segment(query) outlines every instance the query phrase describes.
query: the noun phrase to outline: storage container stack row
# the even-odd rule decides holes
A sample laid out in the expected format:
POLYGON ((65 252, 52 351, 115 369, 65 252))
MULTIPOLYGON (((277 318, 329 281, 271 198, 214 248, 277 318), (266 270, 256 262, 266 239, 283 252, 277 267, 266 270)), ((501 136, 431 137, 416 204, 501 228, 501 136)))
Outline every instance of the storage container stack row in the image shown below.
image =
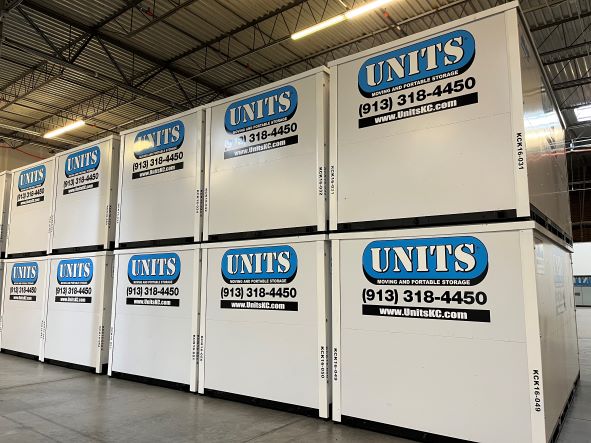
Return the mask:
POLYGON ((202 393, 297 410, 316 416, 331 418, 417 439, 447 437, 464 441, 551 441, 579 378, 572 281, 571 239, 563 133, 555 103, 516 4, 510 4, 332 62, 330 69, 320 68, 123 133, 118 157, 118 137, 96 142, 14 172, 2 311, 1 348, 67 364, 104 369, 110 315, 109 375, 174 386, 202 393))
POLYGON ((114 241, 114 225, 113 208, 116 195, 119 137, 110 137, 72 150, 12 172, 12 194, 9 213, 6 268, 4 272, 1 347, 4 351, 33 356, 39 359, 98 372, 106 371, 107 351, 105 332, 109 329, 112 270, 112 253, 108 251, 114 241))
POLYGON ((2 306, 0 315, 1 321, 0 348, 5 351, 23 355, 39 357, 43 352, 42 335, 42 328, 46 306, 46 289, 48 285, 48 270, 47 253, 49 249, 50 235, 49 231, 55 190, 55 157, 12 171, 11 176, 6 247, 6 260, 4 265, 2 306))
POLYGON ((330 396, 328 379, 329 249, 326 235, 328 202, 324 184, 327 161, 328 73, 325 68, 320 68, 211 104, 207 109, 204 233, 201 302, 199 392, 239 398, 277 406, 286 406, 314 416, 328 417, 330 396))
POLYGON ((204 111, 200 108, 123 133, 122 142, 115 250, 115 270, 108 375, 189 389, 194 392, 197 388, 197 353, 199 288, 201 272, 200 245, 202 234, 203 188, 203 139, 204 111))
POLYGON ((575 387, 579 371, 571 270, 571 235, 563 131, 549 87, 521 16, 513 3, 420 33, 331 63, 331 222, 333 298, 332 368, 333 420, 354 423, 418 439, 443 437, 480 442, 552 440, 575 387))

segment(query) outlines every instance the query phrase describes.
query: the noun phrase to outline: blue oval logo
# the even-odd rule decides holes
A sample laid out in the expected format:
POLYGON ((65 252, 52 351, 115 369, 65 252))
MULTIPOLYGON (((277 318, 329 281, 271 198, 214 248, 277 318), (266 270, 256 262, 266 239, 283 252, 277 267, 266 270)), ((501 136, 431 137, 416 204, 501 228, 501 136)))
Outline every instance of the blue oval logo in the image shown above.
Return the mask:
POLYGON ((46 166, 42 164, 28 169, 26 169, 20 172, 18 180, 18 190, 23 191, 31 189, 42 186, 44 184, 46 176, 46 166))
POLYGON ((397 91, 408 87, 439 80, 459 75, 467 70, 473 62, 475 54, 475 40, 470 32, 463 30, 457 30, 370 58, 363 63, 358 74, 358 87, 361 94, 366 97, 372 97, 397 91))
POLYGON ((80 258, 76 259, 72 259, 60 260, 57 267, 57 282, 61 285, 83 285, 88 284, 92 281, 93 275, 93 261, 89 258, 80 258))
POLYGON ((292 85, 287 85, 282 87, 253 96, 230 104, 226 110, 224 120, 225 128, 228 133, 235 134, 262 127, 283 122, 292 118, 297 109, 298 97, 297 91, 292 85))
POLYGON ((277 246, 253 247, 248 248, 230 249, 223 254, 221 262, 222 277, 227 283, 238 284, 268 284, 289 283, 296 277, 298 263, 296 251, 290 246, 286 245, 281 245, 277 246))
POLYGON ((13 285, 33 285, 37 283, 39 272, 39 267, 37 262, 23 262, 21 263, 15 263, 12 268, 11 275, 11 281, 13 285))
POLYGON ((66 177, 70 177, 91 172, 97 170, 100 163, 100 150, 99 146, 95 146, 71 154, 66 157, 65 166, 65 173, 66 177))
POLYGON ((574 286, 579 287, 591 287, 591 276, 575 276, 574 279, 574 286))
POLYGON ((369 243, 363 252, 362 261, 363 270, 366 277, 372 284, 397 285, 474 285, 483 280, 488 271, 488 253, 484 244, 475 237, 467 236, 453 237, 389 240, 380 240, 369 243))
POLYGON ((177 282, 181 271, 181 261, 179 255, 175 253, 158 253, 154 254, 145 254, 133 255, 128 262, 128 278, 131 284, 173 284, 177 282))
POLYGON ((134 141, 134 145, 133 149, 135 158, 139 159, 175 150, 180 148, 184 140, 185 134, 185 128, 182 120, 176 120, 141 131, 136 134, 134 141))

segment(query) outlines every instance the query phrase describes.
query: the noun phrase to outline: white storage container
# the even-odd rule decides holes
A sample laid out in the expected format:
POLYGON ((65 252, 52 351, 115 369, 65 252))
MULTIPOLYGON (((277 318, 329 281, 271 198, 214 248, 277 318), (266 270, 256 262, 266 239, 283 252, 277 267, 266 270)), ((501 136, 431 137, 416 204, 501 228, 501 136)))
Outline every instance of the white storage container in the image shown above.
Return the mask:
POLYGON ((572 257, 573 265, 574 280, 575 302, 577 306, 591 306, 591 242, 574 243, 574 252, 572 257))
POLYGON ((52 220, 53 201, 55 192, 55 158, 52 157, 12 171, 12 181, 10 205, 8 220, 8 228, 6 252, 7 258, 15 258, 21 256, 37 256, 47 254, 49 247, 49 236, 52 220))
POLYGON ((327 142, 328 126, 328 71, 324 68, 319 68, 207 105, 206 163, 205 178, 206 193, 204 217, 204 240, 230 240, 263 237, 280 237, 284 235, 325 232, 327 228, 327 198, 325 188, 325 179, 328 151, 327 142))
POLYGON ((556 237, 530 222, 456 226, 361 233, 345 233, 332 236, 333 324, 333 419, 417 439, 442 436, 485 443, 510 442, 546 443, 554 437, 559 418, 566 408, 578 379, 579 369, 570 251, 556 237))
POLYGON ((106 372, 108 359, 108 335, 110 326, 113 270, 113 254, 108 251, 70 255, 53 256, 49 259, 49 286, 45 316, 45 336, 40 357, 41 361, 66 365, 99 373, 106 372))
POLYGON ((571 232, 563 131, 556 104, 530 36, 514 2, 495 8, 331 62, 331 156, 330 185, 331 204, 330 231, 366 230, 516 219, 531 216, 566 238, 572 237, 571 232))
POLYGON ((7 235, 8 223, 8 217, 11 193, 11 185, 12 175, 10 171, 5 171, 0 174, 0 257, 4 258, 5 256, 7 235))
POLYGON ((119 136, 111 136, 56 155, 56 193, 54 207, 54 220, 51 238, 51 252, 55 254, 104 250, 114 247, 115 225, 115 206, 117 194, 118 165, 119 161, 119 136))
POLYGON ((2 304, 0 314, 0 348, 5 351, 37 357, 42 354, 42 344, 45 328, 43 320, 48 283, 48 260, 44 258, 25 258, 19 259, 6 260, 4 267, 4 283, 2 304))
POLYGON ((194 392, 197 388, 198 314, 200 279, 200 250, 198 245, 181 245, 183 246, 116 251, 115 258, 114 288, 108 374, 151 383, 166 384, 189 389, 194 392))
POLYGON ((199 392, 259 402, 328 418, 330 400, 329 387, 329 324, 330 306, 329 287, 330 283, 328 242, 325 235, 310 236, 202 245, 203 258, 200 337, 199 392))
POLYGON ((201 240, 202 203, 203 137, 204 112, 200 107, 169 118, 121 133, 122 139, 117 214, 116 248, 132 248, 159 245, 189 243, 201 240))

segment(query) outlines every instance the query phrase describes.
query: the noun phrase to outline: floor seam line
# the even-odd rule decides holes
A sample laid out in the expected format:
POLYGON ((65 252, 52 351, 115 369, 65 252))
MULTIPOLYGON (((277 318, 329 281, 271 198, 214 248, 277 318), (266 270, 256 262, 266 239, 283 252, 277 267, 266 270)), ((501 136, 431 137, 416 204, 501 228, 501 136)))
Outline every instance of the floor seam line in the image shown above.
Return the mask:
POLYGON ((106 441, 101 438, 96 437, 92 435, 84 433, 60 423, 54 421, 48 418, 42 416, 32 411, 26 411, 33 415, 43 420, 45 420, 57 426, 59 426, 69 430, 77 434, 102 443, 102 442, 106 441))
POLYGON ((57 382, 71 380, 84 377, 87 377, 87 375, 77 375, 77 376, 60 379, 46 381, 40 382, 32 383, 21 385, 11 386, 0 388, 0 391, 13 389, 44 384, 57 382))
POLYGON ((299 417, 293 421, 285 424, 276 428, 263 433, 257 436, 248 439, 243 441, 242 443, 247 443, 253 441, 266 435, 268 435, 277 431, 285 428, 300 421, 304 420, 304 417, 299 417))

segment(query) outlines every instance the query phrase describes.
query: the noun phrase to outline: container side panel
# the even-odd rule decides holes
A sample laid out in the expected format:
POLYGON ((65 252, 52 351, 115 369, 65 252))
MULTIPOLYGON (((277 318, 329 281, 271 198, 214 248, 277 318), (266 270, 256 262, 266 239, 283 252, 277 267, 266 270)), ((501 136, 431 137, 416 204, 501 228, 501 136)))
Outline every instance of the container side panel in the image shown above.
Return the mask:
POLYGON ((194 304, 194 284, 193 271, 195 258, 193 249, 176 250, 172 248, 141 249, 134 253, 117 253, 119 262, 117 267, 116 308, 113 325, 113 337, 111 370, 129 374, 186 384, 190 384, 190 367, 192 347, 191 339, 192 311, 197 308, 194 304))
POLYGON ((46 275, 48 263, 46 259, 23 259, 7 262, 5 266, 5 278, 2 321, 2 348, 33 355, 39 355, 43 315, 43 307, 46 295, 46 275))
POLYGON ((529 189, 531 204, 556 224, 572 238, 572 230, 570 216, 570 206, 568 192, 568 180, 564 134, 559 118, 543 79, 542 72, 535 55, 536 49, 532 47, 521 22, 519 28, 519 40, 523 97, 524 127, 529 189))
MULTIPOLYGON (((575 243, 573 247, 574 247, 574 251, 572 255, 572 259, 573 273, 576 276, 591 276, 591 242, 585 242, 583 243, 575 243)), ((591 287, 591 281, 590 284, 591 287)))
POLYGON ((54 224, 52 242, 52 250, 56 249, 89 246, 108 246, 109 207, 111 196, 111 185, 110 178, 112 173, 113 140, 106 140, 97 145, 77 150, 73 150, 70 154, 57 157, 56 168, 57 168, 54 224))
POLYGON ((195 217, 199 216, 195 210, 196 196, 200 182, 201 136, 201 111, 164 122, 158 122, 153 127, 126 134, 122 156, 122 170, 120 187, 118 244, 155 240, 184 238, 193 238, 195 234, 195 217))
POLYGON ((324 132, 327 108, 324 90, 328 89, 328 76, 324 73, 318 73, 249 97, 241 98, 233 102, 214 106, 211 110, 209 144, 209 194, 208 223, 209 235, 257 231, 319 225, 319 217, 322 221, 319 230, 324 230, 326 205, 325 198, 319 198, 319 192, 323 192, 323 170, 326 162, 324 132), (318 75, 324 79, 323 88, 319 90, 317 86, 318 75), (320 107, 316 106, 319 100, 324 104, 320 107))
POLYGON ((10 171, 0 175, 0 253, 4 253, 6 249, 7 232, 8 224, 8 215, 10 203, 11 179, 11 175, 10 171))
POLYGON ((330 116, 337 119, 338 223, 399 219, 426 216, 455 215, 500 210, 516 210, 509 76, 504 14, 498 14, 398 47, 395 41, 389 50, 338 65, 338 78, 336 115, 330 116))
POLYGON ((338 263, 340 279, 340 371, 341 415, 354 417, 471 441, 488 442, 513 441, 531 441, 528 372, 523 300, 520 296, 521 279, 519 231, 456 233, 450 228, 436 236, 424 234, 418 229, 412 238, 385 237, 374 240, 355 238, 340 240, 338 263), (495 417, 495 426, 490 426, 490 417, 495 417))
MULTIPOLYGON (((207 311, 202 314, 207 328, 207 339, 205 345, 205 388, 312 408, 319 409, 320 358, 326 359, 326 342, 319 343, 320 328, 325 328, 326 318, 319 319, 319 298, 325 299, 324 284, 320 285, 322 293, 318 293, 318 266, 325 267, 324 253, 319 254, 319 241, 289 243, 289 239, 278 239, 268 246, 250 246, 245 241, 230 247, 208 249, 207 282, 207 311), (241 368, 237 377, 236 368, 241 368)), ((326 400, 326 373, 323 391, 326 400)))
POLYGON ((100 332, 102 325, 105 269, 105 262, 107 258, 104 254, 80 257, 74 256, 56 258, 50 259, 50 279, 47 304, 45 348, 45 358, 92 367, 97 367, 97 345, 102 338, 100 332))
POLYGON ((535 241, 536 281, 539 315, 542 359, 544 404, 546 424, 546 434, 551 435, 554 428, 570 394, 579 371, 577 334, 572 279, 571 257, 568 252, 540 234, 536 234, 535 241))
POLYGON ((51 158, 34 164, 26 168, 14 172, 12 178, 12 187, 10 208, 7 253, 11 254, 33 252, 43 252, 48 250, 50 222, 53 208, 54 188, 54 177, 55 159, 51 158))

